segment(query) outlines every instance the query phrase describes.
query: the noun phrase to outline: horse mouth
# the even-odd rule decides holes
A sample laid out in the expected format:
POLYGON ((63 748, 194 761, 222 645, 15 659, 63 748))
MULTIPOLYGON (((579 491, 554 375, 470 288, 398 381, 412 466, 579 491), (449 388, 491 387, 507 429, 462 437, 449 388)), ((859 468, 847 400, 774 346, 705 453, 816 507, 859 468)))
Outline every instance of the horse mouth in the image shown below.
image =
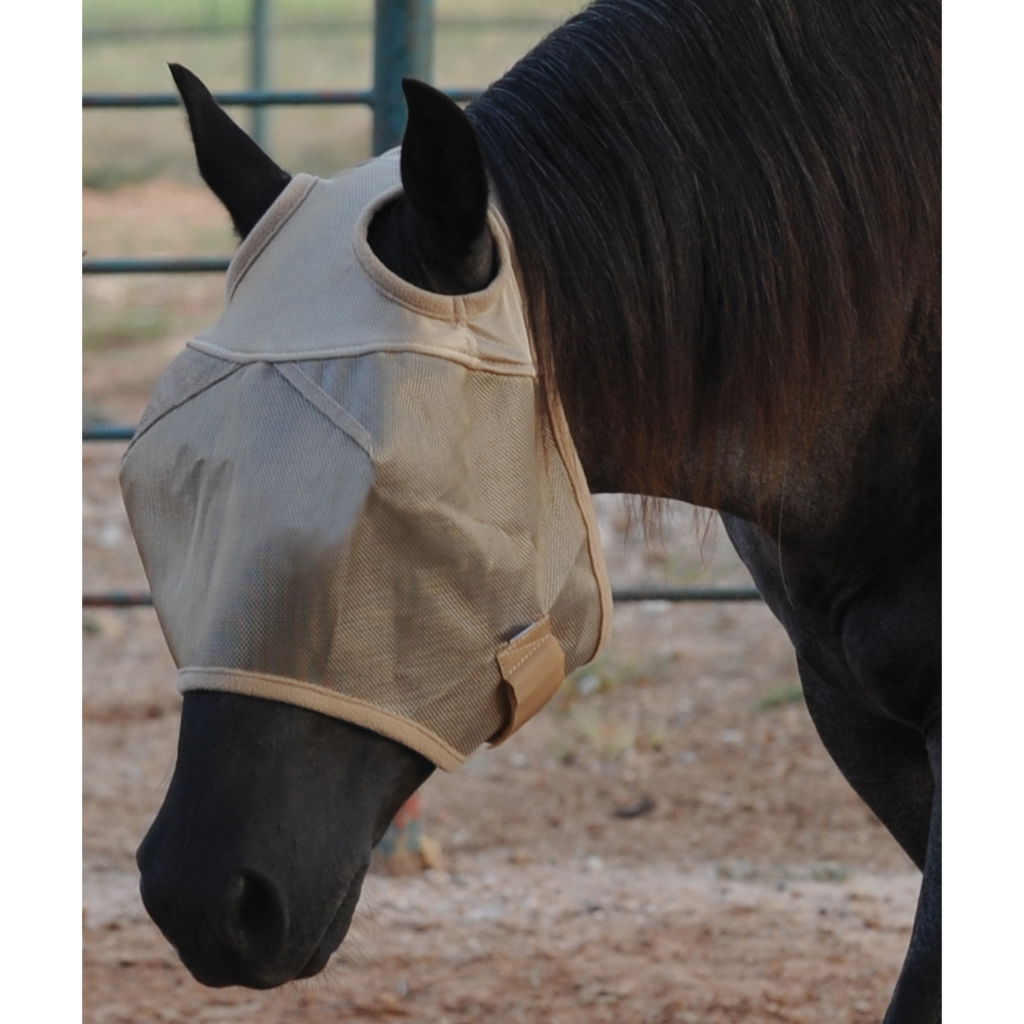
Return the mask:
MULTIPOLYGON (((201 910, 191 918, 192 925, 184 928, 182 920, 175 920, 171 928, 160 928, 172 944, 185 967, 200 984, 213 988, 240 986, 256 990, 272 989, 296 980, 311 977, 322 971, 347 934, 355 912, 368 866, 366 862, 354 872, 333 915, 323 929, 315 932, 309 925, 313 923, 303 912, 315 911, 315 905, 283 907, 276 941, 261 942, 254 928, 240 929, 225 922, 223 914, 207 914, 201 910), (308 927, 294 930, 288 926, 304 918, 308 927)), ((143 902, 158 923, 165 916, 147 898, 150 894, 143 883, 143 902)))
POLYGON ((333 918, 321 938, 314 952, 298 973, 294 976, 294 980, 312 977, 321 972, 326 966, 334 952, 340 947, 349 930, 361 893, 362 886, 369 865, 357 872, 350 883, 346 894, 333 918))

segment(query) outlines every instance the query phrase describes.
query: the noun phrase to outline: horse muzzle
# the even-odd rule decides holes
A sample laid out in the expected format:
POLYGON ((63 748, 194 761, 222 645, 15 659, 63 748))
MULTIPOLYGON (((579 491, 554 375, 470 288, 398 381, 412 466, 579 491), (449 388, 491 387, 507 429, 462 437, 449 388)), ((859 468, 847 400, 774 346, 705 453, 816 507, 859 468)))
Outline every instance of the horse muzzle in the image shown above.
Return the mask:
POLYGON ((137 852, 142 900, 148 912, 198 982, 213 987, 236 985, 265 989, 320 972, 348 932, 374 846, 399 808, 432 771, 432 765, 421 756, 384 737, 302 708, 233 694, 200 692, 185 695, 177 764, 163 805, 137 852))
POLYGON ((360 894, 366 865, 357 868, 339 888, 336 909, 332 917, 326 899, 319 906, 320 914, 293 914, 294 902, 274 881, 255 871, 237 870, 221 878, 218 884, 195 885, 171 884, 148 835, 139 850, 138 859, 142 874, 141 893, 145 907, 195 979, 208 987, 239 985, 262 990, 319 973, 347 934, 360 894), (326 927, 318 937, 318 918, 326 917, 326 927))

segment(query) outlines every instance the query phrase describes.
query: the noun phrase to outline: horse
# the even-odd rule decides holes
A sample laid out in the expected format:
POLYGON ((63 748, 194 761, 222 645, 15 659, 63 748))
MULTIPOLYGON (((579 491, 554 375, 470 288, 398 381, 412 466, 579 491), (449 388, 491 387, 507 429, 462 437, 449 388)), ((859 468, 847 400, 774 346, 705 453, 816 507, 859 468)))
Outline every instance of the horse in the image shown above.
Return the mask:
MULTIPOLYGON (((464 296, 487 289, 502 265, 487 207, 494 203, 507 223, 541 390, 561 403, 590 491, 643 495, 645 517, 657 517, 656 498, 676 498, 720 513, 729 537, 794 646, 807 707, 823 743, 845 777, 923 873, 912 935, 884 1024, 939 1021, 941 1014, 940 8, 932 0, 598 0, 558 28, 465 110, 426 84, 405 80, 408 120, 400 155, 402 188, 367 227, 370 248, 393 275, 436 295, 464 296)), ((202 984, 272 987, 320 972, 347 932, 373 848, 400 807, 436 767, 424 754, 375 730, 314 710, 256 696, 196 688, 184 693, 177 761, 165 800, 137 853, 144 906, 202 984)), ((246 240, 292 181, 219 107, 194 74, 171 65, 190 125, 199 171, 246 240)))

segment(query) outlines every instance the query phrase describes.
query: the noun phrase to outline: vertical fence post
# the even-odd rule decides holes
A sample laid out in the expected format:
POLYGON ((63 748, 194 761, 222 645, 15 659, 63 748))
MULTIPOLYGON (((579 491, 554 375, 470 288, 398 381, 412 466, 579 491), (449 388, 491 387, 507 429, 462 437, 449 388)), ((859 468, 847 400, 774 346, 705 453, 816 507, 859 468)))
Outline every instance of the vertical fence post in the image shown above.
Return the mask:
MULTIPOLYGON (((256 90, 264 90, 268 88, 269 70, 269 48, 270 0, 253 0, 252 13, 251 89, 256 90)), ((252 110, 251 126, 253 138, 262 148, 266 148, 268 108, 263 106, 254 106, 252 110)))
POLYGON ((404 96, 401 89, 401 78, 407 76, 430 82, 433 76, 433 46, 434 0, 375 0, 374 80, 373 85, 373 153, 377 155, 399 144, 404 132, 406 116, 404 96))
MULTIPOLYGON (((407 76, 430 82, 433 75, 433 40, 434 0, 375 0, 372 154, 378 155, 400 143, 404 132, 406 117, 405 99, 401 89, 401 79, 407 76)), ((383 837, 376 853, 377 864, 385 871, 402 873, 441 866, 440 847, 422 833, 422 813, 418 794, 414 794, 399 811, 383 837)))

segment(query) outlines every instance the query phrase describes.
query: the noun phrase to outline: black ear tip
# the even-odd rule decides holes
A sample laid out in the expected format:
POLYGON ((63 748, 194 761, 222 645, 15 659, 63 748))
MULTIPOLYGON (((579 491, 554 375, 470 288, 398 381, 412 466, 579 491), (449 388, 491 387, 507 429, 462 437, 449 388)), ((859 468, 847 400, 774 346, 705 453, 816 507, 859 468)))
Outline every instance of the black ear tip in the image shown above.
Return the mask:
POLYGON ((429 84, 415 78, 403 77, 402 82, 402 88, 408 107, 427 110, 434 109, 454 108, 462 112, 458 104, 444 93, 429 84))
POLYGON ((432 89, 428 84, 413 78, 403 77, 401 82, 407 108, 421 107, 425 104, 430 102, 432 89))
POLYGON ((202 81, 193 73, 182 65, 169 62, 168 67, 176 86, 183 97, 196 94, 202 94, 208 92, 202 81))

